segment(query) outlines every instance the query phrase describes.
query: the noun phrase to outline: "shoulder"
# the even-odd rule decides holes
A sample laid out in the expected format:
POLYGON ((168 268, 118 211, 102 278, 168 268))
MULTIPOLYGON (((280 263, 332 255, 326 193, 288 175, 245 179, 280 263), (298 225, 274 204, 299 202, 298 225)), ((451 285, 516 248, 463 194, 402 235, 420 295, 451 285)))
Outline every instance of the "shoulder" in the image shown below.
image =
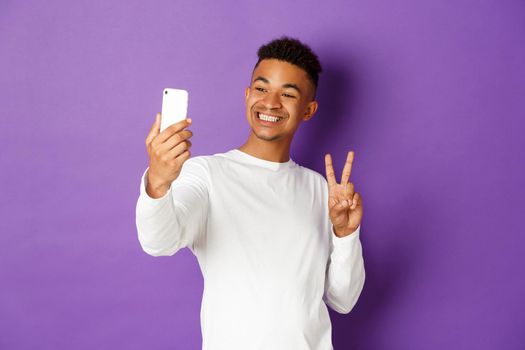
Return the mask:
POLYGON ((186 181, 192 182, 198 182, 207 184, 210 183, 211 176, 210 175, 210 168, 209 163, 208 156, 204 155, 200 155, 198 156, 193 156, 188 159, 183 163, 180 174, 178 178, 180 183, 186 181))
POLYGON ((187 172, 195 173, 195 172, 203 174, 205 173, 208 174, 221 163, 228 161, 228 158, 224 157, 224 153, 217 153, 212 155, 201 155, 193 156, 186 160, 183 165, 183 169, 187 172))
POLYGON ((208 163, 208 159, 206 159, 210 156, 202 155, 198 155, 200 156, 193 156, 186 160, 183 165, 183 168, 187 168, 189 170, 196 170, 200 168, 206 171, 207 171, 209 167, 208 163))
POLYGON ((307 179, 312 182, 318 183, 319 184, 325 186, 327 182, 324 176, 317 171, 303 166, 298 164, 297 163, 297 168, 300 173, 307 179))

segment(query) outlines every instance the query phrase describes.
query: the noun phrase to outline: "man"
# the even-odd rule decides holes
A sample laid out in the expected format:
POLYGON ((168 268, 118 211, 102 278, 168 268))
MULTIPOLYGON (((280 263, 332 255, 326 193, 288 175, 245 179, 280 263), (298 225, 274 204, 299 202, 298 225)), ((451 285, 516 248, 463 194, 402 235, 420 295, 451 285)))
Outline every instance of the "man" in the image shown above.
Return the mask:
POLYGON ((190 158, 190 120, 179 122, 160 133, 160 117, 159 113, 146 139, 150 163, 142 178, 136 213, 138 237, 143 250, 153 256, 172 255, 185 246, 196 256, 204 278, 204 289, 201 310, 201 325, 204 349, 328 350, 332 348, 330 319, 326 304, 339 313, 349 313, 363 289, 365 274, 359 232, 363 211, 361 198, 349 181, 354 153, 349 151, 340 184, 336 181, 330 155, 325 156, 327 182, 321 174, 295 163, 289 155, 292 139, 301 123, 310 119, 317 110, 316 91, 321 65, 311 49, 296 39, 282 37, 262 46, 258 52, 259 59, 253 71, 250 86, 245 90, 246 115, 251 131, 245 144, 228 152, 190 158))

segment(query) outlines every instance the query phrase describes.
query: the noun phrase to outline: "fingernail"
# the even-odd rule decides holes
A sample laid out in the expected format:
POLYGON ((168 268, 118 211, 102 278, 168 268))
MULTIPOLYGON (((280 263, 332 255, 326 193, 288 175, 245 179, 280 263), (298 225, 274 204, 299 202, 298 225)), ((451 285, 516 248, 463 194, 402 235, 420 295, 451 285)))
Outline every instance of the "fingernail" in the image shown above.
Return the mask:
POLYGON ((192 119, 188 118, 187 117, 187 122, 190 123, 192 122, 192 119))

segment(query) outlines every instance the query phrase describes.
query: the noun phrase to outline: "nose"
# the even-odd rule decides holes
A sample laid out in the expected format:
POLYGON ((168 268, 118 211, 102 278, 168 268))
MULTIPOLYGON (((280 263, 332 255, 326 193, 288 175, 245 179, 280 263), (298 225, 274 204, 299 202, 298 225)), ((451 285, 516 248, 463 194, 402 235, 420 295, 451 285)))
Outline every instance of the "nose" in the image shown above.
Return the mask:
POLYGON ((281 102, 280 97, 278 93, 267 93, 262 102, 267 109, 273 109, 280 108, 281 106, 281 102))

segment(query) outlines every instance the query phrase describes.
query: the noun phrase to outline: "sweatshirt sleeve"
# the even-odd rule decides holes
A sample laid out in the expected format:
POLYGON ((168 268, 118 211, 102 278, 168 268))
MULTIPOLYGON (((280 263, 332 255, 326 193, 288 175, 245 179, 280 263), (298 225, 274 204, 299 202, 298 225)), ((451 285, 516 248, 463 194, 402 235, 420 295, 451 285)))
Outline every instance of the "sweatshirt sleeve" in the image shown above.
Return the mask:
POLYGON ((336 236, 333 230, 333 226, 330 221, 331 250, 326 272, 325 289, 323 299, 333 310, 339 313, 346 314, 350 312, 356 303, 364 286, 365 274, 361 243, 359 238, 360 230, 360 226, 351 234, 341 238, 336 236))
POLYGON ((195 157, 185 161, 178 177, 172 183, 166 194, 162 197, 155 199, 149 196, 146 191, 148 167, 143 174, 140 186, 140 193, 136 206, 136 224, 138 235, 138 239, 143 250, 148 254, 154 256, 166 256, 175 254, 180 248, 187 247, 194 251, 194 245, 205 235, 209 193, 209 173, 206 161, 201 157, 195 157))

